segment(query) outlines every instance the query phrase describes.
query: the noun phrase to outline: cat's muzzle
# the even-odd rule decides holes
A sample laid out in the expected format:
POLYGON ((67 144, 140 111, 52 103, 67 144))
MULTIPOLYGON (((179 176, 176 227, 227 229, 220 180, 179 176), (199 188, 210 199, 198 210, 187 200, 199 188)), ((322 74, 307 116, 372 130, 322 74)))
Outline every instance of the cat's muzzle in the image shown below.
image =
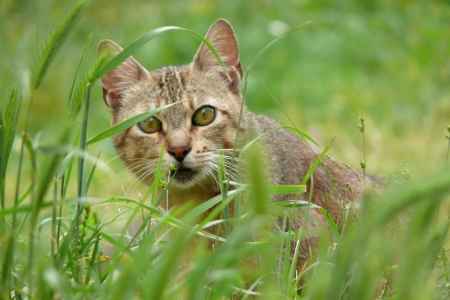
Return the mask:
POLYGON ((193 180, 196 175, 197 175, 198 171, 190 168, 188 168, 182 165, 180 165, 175 168, 170 169, 170 175, 172 179, 179 183, 185 184, 193 180))

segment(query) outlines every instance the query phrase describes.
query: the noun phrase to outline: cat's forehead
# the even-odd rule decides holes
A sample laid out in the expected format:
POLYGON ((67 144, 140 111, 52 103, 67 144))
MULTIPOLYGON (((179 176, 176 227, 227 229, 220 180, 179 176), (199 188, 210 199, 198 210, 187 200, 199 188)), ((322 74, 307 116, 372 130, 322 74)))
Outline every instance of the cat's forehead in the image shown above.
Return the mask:
POLYGON ((171 66, 167 67, 164 67, 155 71, 153 71, 151 75, 154 87, 158 92, 158 99, 154 100, 164 100, 165 104, 169 104, 184 101, 183 96, 185 96, 188 84, 190 80, 191 74, 190 70, 184 66, 171 66))
POLYGON ((153 89, 156 89, 155 97, 152 98, 154 107, 170 106, 167 112, 179 113, 183 108, 186 110, 195 110, 200 106, 206 104, 218 106, 224 106, 223 109, 226 109, 225 101, 217 101, 226 96, 227 92, 221 78, 213 78, 194 72, 189 64, 184 66, 174 66, 164 67, 151 73, 153 84, 153 89))

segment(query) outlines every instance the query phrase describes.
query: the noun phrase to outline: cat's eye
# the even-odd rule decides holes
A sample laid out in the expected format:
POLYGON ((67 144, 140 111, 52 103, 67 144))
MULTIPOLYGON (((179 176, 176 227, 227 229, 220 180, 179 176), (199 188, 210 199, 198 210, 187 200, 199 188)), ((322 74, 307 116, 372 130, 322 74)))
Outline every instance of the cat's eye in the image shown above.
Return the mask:
POLYGON ((142 121, 137 124, 139 129, 148 134, 149 134, 155 133, 161 131, 162 128, 162 124, 160 120, 155 117, 151 117, 147 119, 143 121, 142 121))
POLYGON ((216 117, 216 110, 213 106, 205 105, 196 110, 196 111, 193 115, 192 119, 192 123, 196 126, 204 126, 208 125, 212 123, 216 117))

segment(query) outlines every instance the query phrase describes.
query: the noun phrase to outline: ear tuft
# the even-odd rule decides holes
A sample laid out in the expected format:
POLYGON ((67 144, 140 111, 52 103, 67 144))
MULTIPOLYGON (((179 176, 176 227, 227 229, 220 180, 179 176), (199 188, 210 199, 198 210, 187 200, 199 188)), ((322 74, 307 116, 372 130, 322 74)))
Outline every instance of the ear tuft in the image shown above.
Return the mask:
MULTIPOLYGON (((233 29, 230 23, 223 19, 219 19, 212 25, 210 27, 205 37, 213 47, 214 47, 224 64, 229 67, 233 67, 240 70, 240 65, 238 45, 233 29)), ((194 58, 194 66, 200 70, 206 70, 212 67, 221 65, 221 63, 204 42, 200 46, 194 58)))
MULTIPOLYGON (((124 91, 141 80, 148 78, 149 74, 147 70, 136 60, 132 57, 129 57, 120 65, 103 76, 101 80, 102 82, 104 99, 106 104, 114 109, 120 106, 124 91)), ((99 57, 113 57, 124 50, 118 44, 111 40, 103 40, 98 44, 97 51, 99 57)))

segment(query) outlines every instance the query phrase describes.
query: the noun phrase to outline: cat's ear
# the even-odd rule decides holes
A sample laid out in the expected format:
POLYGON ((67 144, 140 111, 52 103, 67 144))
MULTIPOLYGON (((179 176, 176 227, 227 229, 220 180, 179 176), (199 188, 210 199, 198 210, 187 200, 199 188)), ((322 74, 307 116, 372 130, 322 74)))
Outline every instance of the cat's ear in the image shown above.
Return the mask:
POLYGON ((223 64, 228 67, 231 73, 229 75, 232 80, 240 80, 235 76, 242 77, 242 71, 239 56, 238 44, 232 27, 230 23, 223 19, 218 19, 209 29, 205 37, 212 47, 214 47, 222 62, 217 57, 209 48, 207 44, 203 42, 198 49, 193 62, 194 66, 197 70, 206 71, 211 68, 219 66, 223 64))
MULTIPOLYGON (((149 73, 137 60, 130 56, 124 62, 114 69, 105 74, 101 79, 103 90, 103 95, 105 103, 109 106, 114 109, 120 106, 124 91, 129 87, 135 84, 141 80, 147 79, 149 77, 149 73)), ((102 40, 97 47, 97 52, 99 56, 106 56, 111 57, 117 55, 124 50, 116 43, 110 40, 102 40)))

